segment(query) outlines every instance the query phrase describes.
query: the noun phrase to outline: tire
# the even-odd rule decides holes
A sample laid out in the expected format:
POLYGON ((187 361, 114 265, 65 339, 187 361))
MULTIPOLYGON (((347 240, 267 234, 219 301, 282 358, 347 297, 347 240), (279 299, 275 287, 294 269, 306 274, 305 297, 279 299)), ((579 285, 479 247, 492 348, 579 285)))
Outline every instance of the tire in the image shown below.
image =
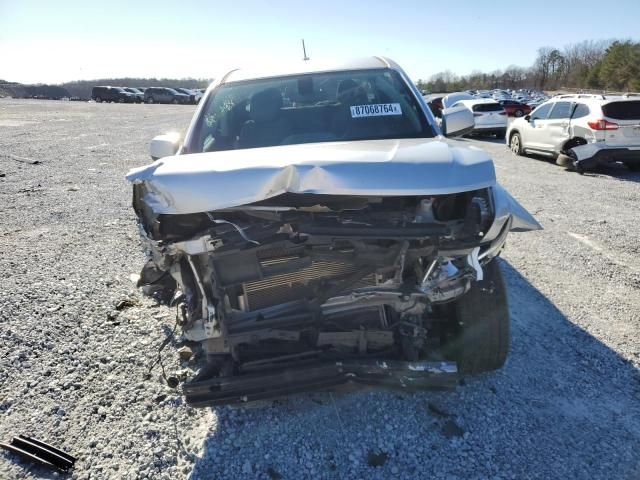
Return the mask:
POLYGON ((100 98, 99 96, 95 98, 95 102, 97 103, 101 103, 102 101, 101 96, 100 98))
POLYGON ((499 131, 495 133, 496 140, 497 139, 505 139, 506 134, 506 130, 504 131, 499 131))
POLYGON ((178 100, 176 99, 174 99, 170 102, 175 105, 176 104, 178 104, 178 100))
POLYGON ((149 96, 147 99, 147 103, 149 104, 153 104, 154 102, 154 100, 152 96, 149 96))
POLYGON ((556 165, 566 168, 570 170, 575 170, 574 163, 574 159, 570 156, 563 153, 559 154, 555 161, 556 165))
POLYGON ((520 135, 518 132, 514 132, 510 137, 509 142, 509 147, 512 153, 517 156, 522 155, 522 143, 520 135))
POLYGON ((498 261, 494 260, 484 267, 484 280, 474 283, 469 291, 452 304, 451 311, 454 332, 453 336, 445 346, 444 351, 446 357, 457 362, 459 372, 465 374, 476 374, 501 368, 504 364, 508 355, 509 343, 509 312, 505 285, 498 261))
POLYGON ((514 112, 514 116, 518 118, 523 116, 524 112, 521 110, 519 109, 514 112))

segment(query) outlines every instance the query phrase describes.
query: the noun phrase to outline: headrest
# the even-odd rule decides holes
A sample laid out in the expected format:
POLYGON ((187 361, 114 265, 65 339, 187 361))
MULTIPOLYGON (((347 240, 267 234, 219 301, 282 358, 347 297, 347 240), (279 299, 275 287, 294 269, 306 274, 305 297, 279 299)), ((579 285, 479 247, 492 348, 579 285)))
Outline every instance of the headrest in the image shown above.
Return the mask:
POLYGON ((368 103, 367 95, 363 88, 358 83, 352 79, 346 79, 339 82, 337 93, 337 98, 340 103, 347 105, 355 105, 368 103))
POLYGON ((276 88, 269 88, 252 95, 250 105, 250 115, 253 120, 257 122, 263 122, 273 120, 277 115, 282 105, 282 97, 280 91, 276 88))

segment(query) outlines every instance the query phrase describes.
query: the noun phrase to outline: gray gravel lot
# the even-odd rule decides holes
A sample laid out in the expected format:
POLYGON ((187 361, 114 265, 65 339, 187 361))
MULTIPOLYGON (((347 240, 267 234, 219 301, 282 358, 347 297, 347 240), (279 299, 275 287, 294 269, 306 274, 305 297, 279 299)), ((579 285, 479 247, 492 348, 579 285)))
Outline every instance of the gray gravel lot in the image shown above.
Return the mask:
MULTIPOLYGON (((546 227, 544 231, 512 235, 503 256, 513 322, 511 352, 506 367, 495 373, 466 379, 455 391, 404 395, 394 392, 366 391, 343 395, 315 394, 283 400, 261 409, 191 409, 183 404, 179 394, 161 383, 159 367, 145 377, 159 345, 173 327, 175 311, 156 306, 137 292, 130 276, 138 273, 143 260, 130 201, 130 189, 123 177, 129 168, 147 163, 148 142, 156 133, 186 128, 194 109, 184 106, 101 104, 0 99, 0 441, 22 433, 54 443, 80 457, 71 478, 234 478, 294 479, 531 478, 640 479, 640 176, 620 167, 579 176, 543 160, 512 156, 501 141, 459 140, 492 153, 500 182, 546 227), (131 300, 119 311, 115 306, 125 299, 131 300)), ((3 453, 0 457, 0 479, 60 478, 3 453)), ((172 374, 190 371, 191 365, 178 363, 175 341, 162 353, 166 370, 172 374)))

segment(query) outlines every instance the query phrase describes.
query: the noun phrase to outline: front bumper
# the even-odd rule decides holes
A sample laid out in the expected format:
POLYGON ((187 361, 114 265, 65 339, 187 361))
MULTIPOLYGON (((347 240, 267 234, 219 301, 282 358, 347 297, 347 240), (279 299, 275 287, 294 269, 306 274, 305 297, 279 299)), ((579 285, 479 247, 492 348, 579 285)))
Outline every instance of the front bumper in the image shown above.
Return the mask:
POLYGON ((613 147, 595 143, 578 146, 568 150, 568 154, 573 160, 573 164, 577 169, 584 170, 592 169, 600 165, 605 165, 617 162, 621 162, 628 164, 640 165, 640 146, 634 147, 613 147))
POLYGON ((195 407, 213 405, 242 404, 279 398, 294 394, 313 391, 332 390, 349 384, 384 387, 410 392, 427 389, 454 389, 459 379, 456 363, 450 362, 438 362, 422 361, 412 362, 372 359, 355 359, 340 361, 315 361, 304 366, 226 377, 218 377, 201 381, 192 381, 184 385, 183 392, 189 405, 195 407))

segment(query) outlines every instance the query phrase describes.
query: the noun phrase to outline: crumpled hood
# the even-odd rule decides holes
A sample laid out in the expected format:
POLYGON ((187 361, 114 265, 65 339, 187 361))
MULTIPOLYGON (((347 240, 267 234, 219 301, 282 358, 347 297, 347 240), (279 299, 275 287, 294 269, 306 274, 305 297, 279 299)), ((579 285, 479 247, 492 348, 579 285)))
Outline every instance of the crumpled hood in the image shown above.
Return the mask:
POLYGON ((493 186, 496 182, 493 162, 483 150, 475 147, 458 147, 451 143, 438 139, 402 139, 319 143, 236 150, 166 157, 144 167, 132 169, 125 178, 134 183, 144 182, 147 190, 144 200, 156 214, 184 214, 210 211, 253 203, 285 193, 377 196, 439 195, 473 190, 493 186))

